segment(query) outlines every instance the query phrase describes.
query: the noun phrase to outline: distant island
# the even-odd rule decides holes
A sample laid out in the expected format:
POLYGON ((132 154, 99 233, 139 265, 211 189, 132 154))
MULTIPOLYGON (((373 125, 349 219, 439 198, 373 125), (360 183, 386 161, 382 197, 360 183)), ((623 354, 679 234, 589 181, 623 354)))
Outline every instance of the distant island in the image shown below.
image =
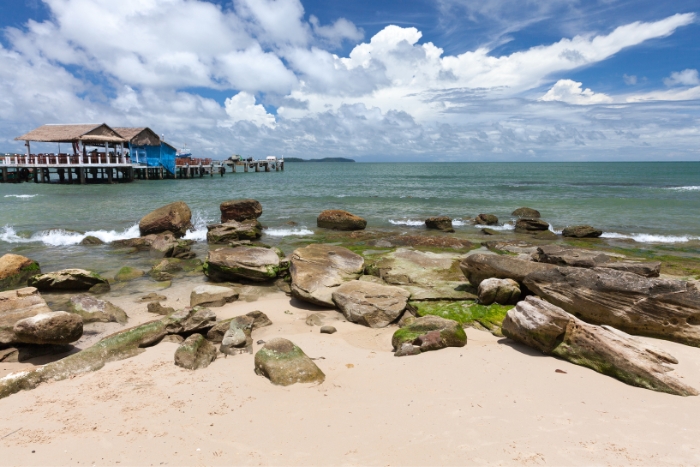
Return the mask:
POLYGON ((283 158, 285 162, 356 162, 355 160, 346 158, 338 157, 329 157, 317 159, 306 159, 294 157, 283 158))

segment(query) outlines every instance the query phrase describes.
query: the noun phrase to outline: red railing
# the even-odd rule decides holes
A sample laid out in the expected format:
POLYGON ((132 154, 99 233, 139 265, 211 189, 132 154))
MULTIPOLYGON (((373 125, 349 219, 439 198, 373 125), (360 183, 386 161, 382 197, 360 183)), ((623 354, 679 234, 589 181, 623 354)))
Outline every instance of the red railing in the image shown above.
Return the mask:
POLYGON ((207 166, 212 164, 212 158, 176 158, 176 166, 182 167, 187 165, 192 166, 196 166, 203 165, 207 166))
POLYGON ((28 156, 24 155, 0 156, 0 158, 5 164, 20 165, 69 165, 92 164, 98 165, 101 164, 129 164, 130 160, 126 156, 98 154, 89 154, 85 156, 80 156, 64 154, 38 154, 28 156))

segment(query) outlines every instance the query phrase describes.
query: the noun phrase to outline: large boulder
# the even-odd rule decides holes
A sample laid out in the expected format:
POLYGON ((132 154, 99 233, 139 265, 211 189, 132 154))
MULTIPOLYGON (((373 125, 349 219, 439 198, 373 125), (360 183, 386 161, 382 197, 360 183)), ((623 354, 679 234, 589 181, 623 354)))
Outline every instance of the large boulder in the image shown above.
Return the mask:
POLYGON ((537 219, 541 217, 540 212, 534 209, 526 207, 522 207, 512 211, 512 215, 520 218, 537 219))
POLYGON ((672 369, 665 364, 678 362, 674 357, 659 349, 634 338, 627 334, 609 326, 597 326, 578 319, 564 310, 537 297, 529 296, 508 312, 502 326, 502 331, 505 336, 541 351, 546 354, 555 356, 613 377, 631 385, 649 389, 683 396, 698 395, 698 392, 670 374, 672 369))
POLYGON ((263 212, 262 206, 259 201, 252 199, 238 199, 226 201, 220 204, 221 218, 221 223, 226 223, 230 221, 242 222, 249 220, 255 220, 261 216, 263 212))
POLYGON ((232 288, 204 284, 194 287, 190 295, 190 306, 193 307, 200 305, 207 306, 219 307, 238 299, 239 293, 232 288))
POLYGON ((490 305, 494 303, 502 305, 515 304, 519 299, 521 292, 519 284, 512 279, 489 278, 482 281, 478 287, 478 293, 479 303, 485 305, 490 305))
POLYGON ((571 247, 556 245, 546 245, 538 247, 536 252, 531 256, 535 261, 563 266, 580 267, 588 268, 597 267, 602 267, 634 273, 647 277, 658 277, 660 273, 661 262, 653 262, 614 261, 613 258, 604 253, 598 251, 578 249, 571 247))
POLYGON ((472 285, 478 287, 482 281, 489 278, 512 279, 521 284, 527 275, 537 271, 546 270, 556 268, 552 265, 519 259, 512 256, 488 254, 475 254, 469 256, 462 261, 459 266, 463 273, 472 285))
POLYGON ((52 311, 48 306, 36 288, 32 287, 25 288, 3 292, 0 292, 0 346, 9 344, 15 341, 15 336, 13 330, 15 323, 23 319, 35 316, 39 314, 48 313, 52 311))
POLYGON ((140 220, 139 224, 140 236, 162 233, 168 231, 173 233, 177 237, 183 237, 192 226, 191 221, 191 211, 187 204, 181 201, 178 201, 159 208, 149 213, 140 220))
POLYGON ((200 333, 194 333, 182 342, 177 349, 174 356, 174 360, 176 365, 186 369, 194 370, 198 369, 205 368, 215 360, 217 356, 217 351, 215 346, 209 342, 200 333))
POLYGON ((398 287, 357 280, 344 283, 334 290, 332 294, 332 299, 341 311, 350 322, 356 323, 375 328, 385 327, 399 318, 405 309, 410 295, 408 291, 398 287))
POLYGON ((83 269, 65 269, 59 271, 36 275, 31 278, 28 282, 29 287, 35 287, 41 291, 64 291, 68 290, 77 291, 83 291, 88 290, 97 285, 109 286, 108 281, 97 274, 83 269))
POLYGON ((549 230, 549 224, 546 222, 539 219, 521 218, 516 221, 515 228, 515 233, 528 233, 528 234, 541 232, 549 230))
POLYGON ((115 322, 120 324, 124 324, 128 321, 128 317, 124 310, 107 301, 98 299, 90 295, 81 294, 71 297, 70 302, 70 312, 80 315, 84 323, 99 322, 115 322))
POLYGON ((551 269, 532 273, 523 280, 524 285, 535 294, 581 319, 592 324, 609 325, 628 333, 660 338, 700 347, 700 291, 688 282, 645 277, 632 273, 603 268, 583 268, 555 267, 551 269))
POLYGON ((335 307, 332 297, 332 292, 343 283, 352 280, 358 279, 364 269, 364 259, 360 256, 343 247, 321 244, 313 244, 297 249, 292 253, 290 270, 292 283, 291 287, 292 295, 299 299, 322 306, 335 307))
POLYGON ((351 231, 364 230, 367 224, 366 220, 349 212, 341 210, 324 210, 319 215, 317 219, 317 227, 322 228, 344 231, 351 231))
POLYGON ((596 238, 601 236, 603 232, 599 229, 597 229, 588 225, 580 225, 576 226, 569 226, 563 229, 562 234, 563 237, 581 238, 596 238))
POLYGON ((241 222, 230 220, 225 223, 207 225, 208 232, 207 235, 207 242, 217 244, 228 243, 233 241, 246 240, 252 240, 259 239, 262 235, 261 224, 256 220, 252 219, 241 222))
POLYGON ((207 259, 204 264, 203 271, 209 278, 215 281, 223 281, 244 279, 254 281, 270 281, 275 279, 282 270, 282 265, 278 254, 273 250, 268 248, 239 246, 234 248, 222 248, 209 252, 207 259))
POLYGON ((297 346, 289 340, 282 338, 274 338, 266 343, 256 354, 254 361, 256 374, 267 377, 273 384, 285 386, 297 383, 322 383, 325 379, 325 375, 311 359, 297 346))
POLYGON ((432 229, 439 230, 445 232, 455 232, 452 222, 452 218, 447 216, 434 216, 436 217, 431 217, 425 220, 425 224, 428 229, 432 229))
POLYGON ((42 273, 37 262, 26 257, 19 255, 9 253, 0 257, 0 290, 26 286, 28 281, 32 276, 42 273))
POLYGON ((392 346, 397 356, 412 355, 427 351, 438 350, 447 347, 462 347, 466 345, 467 341, 467 337, 461 325, 456 321, 435 316, 430 315, 410 320, 410 324, 397 330, 392 337, 392 346))
POLYGON ((62 311, 44 313, 17 321, 13 326, 14 338, 14 342, 29 344, 36 344, 57 345, 68 344, 77 341, 83 335, 83 321, 80 316, 62 311))
POLYGON ((499 220, 498 221, 498 217, 492 214, 479 214, 475 219, 475 223, 479 225, 497 225, 499 220))

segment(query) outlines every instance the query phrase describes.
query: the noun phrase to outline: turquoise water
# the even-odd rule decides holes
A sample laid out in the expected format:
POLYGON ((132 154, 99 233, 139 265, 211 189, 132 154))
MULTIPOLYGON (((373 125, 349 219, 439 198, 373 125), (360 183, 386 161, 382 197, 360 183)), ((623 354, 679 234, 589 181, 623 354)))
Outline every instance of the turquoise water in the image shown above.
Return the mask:
MULTIPOLYGON (((248 197, 260 200, 265 208, 261 221, 269 228, 267 232, 277 236, 307 233, 315 228, 316 215, 324 209, 345 209, 366 218, 370 227, 395 228, 403 231, 422 228, 406 224, 419 224, 430 215, 448 215, 458 220, 470 218, 482 212, 496 214, 504 223, 512 220, 510 213, 521 205, 537 208, 556 231, 572 224, 591 224, 604 230, 607 236, 630 237, 642 242, 677 243, 700 238, 700 162, 675 163, 381 163, 377 164, 341 163, 287 163, 284 172, 227 174, 223 177, 183 180, 145 181, 113 185, 0 184, 0 253, 29 249, 36 254, 52 258, 63 255, 82 254, 83 247, 72 247, 88 230, 106 239, 135 236, 134 226, 143 215, 161 205, 178 200, 187 202, 195 214, 200 231, 192 237, 202 238, 204 223, 217 221, 219 203, 227 199, 248 197), (294 228, 285 224, 289 221, 297 222, 294 228)), ((465 221, 457 230, 476 229, 465 221)))

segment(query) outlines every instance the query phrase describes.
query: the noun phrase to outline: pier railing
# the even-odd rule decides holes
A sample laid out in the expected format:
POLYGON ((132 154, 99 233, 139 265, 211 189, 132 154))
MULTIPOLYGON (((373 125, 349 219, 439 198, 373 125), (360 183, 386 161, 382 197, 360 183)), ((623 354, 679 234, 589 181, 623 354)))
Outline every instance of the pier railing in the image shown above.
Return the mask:
POLYGON ((47 166, 82 166, 89 165, 112 166, 130 166, 131 162, 128 157, 121 155, 89 154, 85 156, 81 155, 55 154, 39 154, 35 155, 20 155, 0 156, 0 164, 9 167, 24 167, 47 166))
POLYGON ((176 166, 180 167, 193 166, 208 166, 212 164, 212 158, 176 158, 176 166))

